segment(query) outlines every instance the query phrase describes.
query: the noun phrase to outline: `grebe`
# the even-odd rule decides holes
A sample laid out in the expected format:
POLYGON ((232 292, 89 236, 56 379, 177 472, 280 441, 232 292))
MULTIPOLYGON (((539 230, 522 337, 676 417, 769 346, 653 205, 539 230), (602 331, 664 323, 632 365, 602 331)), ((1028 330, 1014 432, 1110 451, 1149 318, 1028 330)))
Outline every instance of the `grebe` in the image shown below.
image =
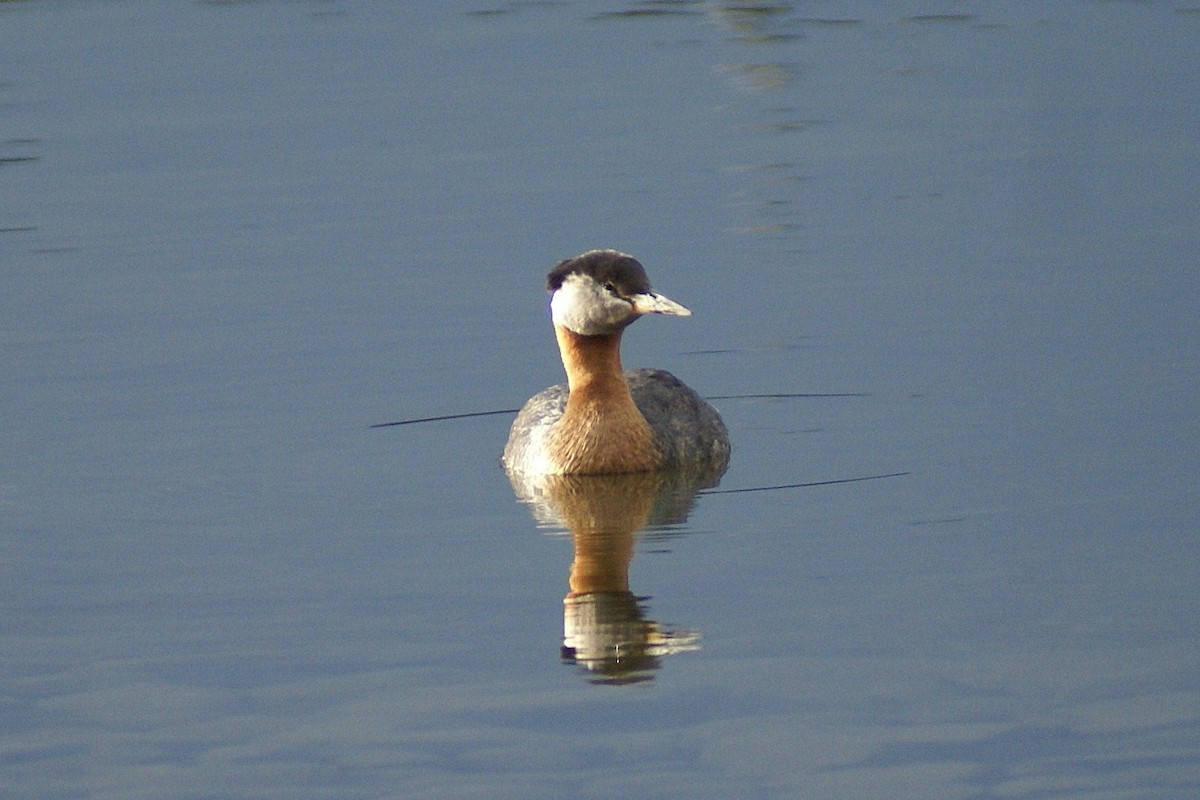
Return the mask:
POLYGON ((622 373, 619 350, 623 330, 643 314, 654 313, 687 317, 689 309, 653 291, 643 266, 631 256, 612 250, 593 250, 556 264, 547 277, 554 328, 568 383, 546 389, 528 400, 514 421, 502 460, 508 470, 526 474, 616 474, 671 469, 723 471, 731 453, 727 430, 716 410, 668 371, 643 369, 622 373))

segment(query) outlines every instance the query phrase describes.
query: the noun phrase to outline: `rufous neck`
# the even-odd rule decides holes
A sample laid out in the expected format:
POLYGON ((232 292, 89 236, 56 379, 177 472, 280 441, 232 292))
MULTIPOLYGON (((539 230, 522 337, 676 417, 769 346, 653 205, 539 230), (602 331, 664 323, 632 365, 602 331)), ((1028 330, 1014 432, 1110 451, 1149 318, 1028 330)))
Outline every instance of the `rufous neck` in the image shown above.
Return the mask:
POLYGON ((570 391, 592 387, 598 388, 613 381, 625 385, 620 358, 620 343, 623 330, 603 335, 587 336, 576 333, 560 325, 555 325, 555 332, 570 391))

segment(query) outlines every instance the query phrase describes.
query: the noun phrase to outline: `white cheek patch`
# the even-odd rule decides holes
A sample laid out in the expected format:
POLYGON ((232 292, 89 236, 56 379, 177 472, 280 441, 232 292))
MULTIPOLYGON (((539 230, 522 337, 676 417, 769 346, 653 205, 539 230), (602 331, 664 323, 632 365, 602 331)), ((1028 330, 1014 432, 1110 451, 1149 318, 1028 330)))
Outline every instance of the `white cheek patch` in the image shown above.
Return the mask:
POLYGON ((610 333, 623 326, 635 313, 631 304, 615 297, 600 287, 592 279, 577 275, 569 275, 554 293, 550 302, 553 322, 581 335, 597 335, 610 333))

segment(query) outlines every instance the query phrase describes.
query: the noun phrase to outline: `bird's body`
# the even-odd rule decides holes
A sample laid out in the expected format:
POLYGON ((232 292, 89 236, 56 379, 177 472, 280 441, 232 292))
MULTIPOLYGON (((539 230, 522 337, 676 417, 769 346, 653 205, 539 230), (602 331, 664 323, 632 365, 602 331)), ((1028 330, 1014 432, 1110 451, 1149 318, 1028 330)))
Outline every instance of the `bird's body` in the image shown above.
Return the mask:
POLYGON ((723 469, 731 452, 726 428, 715 409, 670 373, 660 370, 622 371, 619 344, 624 329, 641 315, 651 313, 687 316, 690 310, 652 291, 643 267, 631 256, 601 249, 562 262, 548 275, 552 313, 559 350, 569 381, 542 391, 527 402, 512 425, 502 461, 508 469, 527 474, 610 474, 672 469, 723 469))

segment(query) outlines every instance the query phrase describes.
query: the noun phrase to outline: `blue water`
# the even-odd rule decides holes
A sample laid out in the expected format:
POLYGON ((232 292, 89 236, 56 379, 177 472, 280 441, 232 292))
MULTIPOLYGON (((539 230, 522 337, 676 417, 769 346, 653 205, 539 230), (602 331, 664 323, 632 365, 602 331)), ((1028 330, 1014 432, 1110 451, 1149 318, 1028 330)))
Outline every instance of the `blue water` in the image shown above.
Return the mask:
POLYGON ((0 10, 0 777, 6 798, 896 797, 1189 798, 1200 792, 1199 540, 1200 248, 1200 12, 1188 3, 330 3, 2 3, 0 10), (559 655, 574 540, 520 504, 497 462, 510 418, 500 415, 373 429, 372 423, 511 408, 562 377, 546 312, 543 275, 556 261, 593 247, 617 247, 642 259, 657 289, 694 310, 691 319, 647 318, 625 335, 625 364, 668 368, 706 395, 833 395, 717 400, 736 447, 722 490, 905 474, 885 479, 697 497, 689 516, 638 534, 627 580, 648 621, 700 639, 626 681, 607 684, 559 655))

